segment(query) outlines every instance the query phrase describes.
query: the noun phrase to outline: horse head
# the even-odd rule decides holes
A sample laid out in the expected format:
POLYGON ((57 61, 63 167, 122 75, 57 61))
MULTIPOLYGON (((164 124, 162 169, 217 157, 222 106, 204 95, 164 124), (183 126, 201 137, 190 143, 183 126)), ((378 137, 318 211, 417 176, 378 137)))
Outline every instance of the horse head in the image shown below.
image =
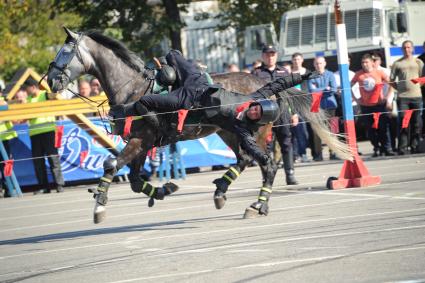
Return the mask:
POLYGON ((151 82, 154 77, 154 71, 146 67, 144 62, 134 53, 126 48, 124 44, 97 31, 90 31, 83 33, 75 33, 64 27, 67 37, 65 42, 50 65, 47 76, 50 88, 55 92, 60 92, 67 88, 68 84, 83 74, 89 74, 95 76, 100 82, 109 100, 109 104, 111 105, 133 101, 139 96, 147 92, 151 82))
POLYGON ((67 88, 68 84, 76 79, 82 74, 87 72, 90 59, 90 55, 84 43, 83 44, 84 35, 73 32, 65 27, 63 28, 67 34, 67 37, 64 44, 57 54, 54 60, 50 63, 47 75, 48 79, 48 83, 53 92, 60 92, 67 88))

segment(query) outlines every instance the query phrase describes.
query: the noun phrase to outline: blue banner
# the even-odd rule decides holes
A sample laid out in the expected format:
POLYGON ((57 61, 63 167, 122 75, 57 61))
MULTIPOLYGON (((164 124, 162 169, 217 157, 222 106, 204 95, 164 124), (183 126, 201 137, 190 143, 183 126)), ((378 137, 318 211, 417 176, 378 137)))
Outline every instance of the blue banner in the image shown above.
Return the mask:
MULTIPOLYGON (((106 158, 112 154, 98 143, 88 134, 70 120, 57 121, 57 125, 64 125, 64 131, 62 139, 62 146, 59 151, 62 169, 65 181, 76 181, 100 178, 103 174, 103 163, 106 158), (82 164, 80 164, 80 152, 87 151, 87 156, 82 164)), ((179 146, 184 166, 188 168, 218 165, 234 164, 236 161, 235 155, 221 139, 218 135, 214 134, 207 137, 196 140, 179 142, 179 146)), ((25 123, 20 125, 15 125, 15 129, 18 133, 18 138, 9 141, 14 161, 14 172, 21 186, 32 185, 37 184, 33 164, 31 157, 31 144, 28 132, 28 127, 25 123)), ((123 149, 125 145, 124 141, 118 136, 113 136, 108 136, 116 143, 118 151, 123 149)), ((97 126, 105 132, 103 123, 99 118, 94 118, 90 120, 97 126)), ((124 167, 117 173, 120 175, 129 173, 128 167, 124 167)), ((46 163, 49 180, 53 181, 50 171, 48 163, 46 158, 46 163)), ((149 171, 148 161, 145 167, 149 171)))

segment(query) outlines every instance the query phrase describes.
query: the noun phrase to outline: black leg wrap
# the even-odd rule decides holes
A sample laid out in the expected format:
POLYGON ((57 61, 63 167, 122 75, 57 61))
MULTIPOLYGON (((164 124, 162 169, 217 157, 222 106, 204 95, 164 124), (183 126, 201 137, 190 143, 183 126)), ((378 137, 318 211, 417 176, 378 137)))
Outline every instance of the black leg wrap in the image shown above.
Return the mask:
POLYGON ((216 209, 220 209, 224 206, 227 199, 227 198, 225 194, 227 191, 230 184, 235 180, 236 180, 240 173, 240 171, 238 167, 230 167, 228 171, 226 171, 224 175, 220 178, 215 179, 213 182, 216 186, 216 189, 214 195, 214 202, 216 209))
POLYGON ((100 192, 99 194, 95 195, 96 201, 99 204, 104 206, 106 205, 108 200, 107 193, 105 192, 100 192))
POLYGON ((218 191, 224 193, 226 193, 228 189, 230 183, 226 179, 222 178, 218 178, 213 181, 213 182, 216 186, 216 192, 218 191))
POLYGON ((258 214, 267 216, 268 214, 269 207, 268 206, 268 202, 257 201, 251 205, 252 208, 258 211, 258 214))
POLYGON ((245 210, 245 213, 243 218, 248 219, 255 218, 262 215, 267 216, 269 210, 268 201, 270 197, 272 190, 272 189, 267 187, 263 187, 260 192, 258 199, 259 200, 255 202, 249 207, 245 210))
POLYGON ((98 187, 93 189, 88 189, 89 194, 90 193, 93 193, 93 198, 96 199, 96 202, 101 205, 105 206, 107 203, 108 199, 107 195, 110 184, 112 180, 105 177, 101 177, 98 187))
POLYGON ((240 174, 240 170, 236 167, 230 167, 228 171, 226 171, 224 175, 220 178, 215 179, 213 182, 216 186, 217 190, 218 190, 224 193, 226 192, 230 184, 237 179, 237 178, 240 174))
POLYGON ((177 191, 178 190, 178 186, 173 183, 169 182, 165 184, 161 187, 154 187, 150 184, 148 182, 144 182, 142 187, 141 188, 141 192, 145 193, 146 195, 150 197, 149 201, 148 202, 148 206, 151 207, 155 204, 154 200, 163 200, 165 196, 169 195, 177 191))

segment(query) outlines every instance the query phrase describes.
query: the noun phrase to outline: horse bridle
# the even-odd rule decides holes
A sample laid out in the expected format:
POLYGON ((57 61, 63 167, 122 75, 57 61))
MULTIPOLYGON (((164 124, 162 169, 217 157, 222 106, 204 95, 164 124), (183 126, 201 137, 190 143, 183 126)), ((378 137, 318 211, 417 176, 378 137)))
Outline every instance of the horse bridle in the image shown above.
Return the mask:
POLYGON ((78 47, 80 42, 83 35, 84 34, 79 34, 79 36, 76 40, 72 40, 67 43, 73 46, 70 52, 73 56, 69 56, 68 62, 66 62, 63 66, 63 67, 58 66, 56 62, 54 61, 53 61, 49 64, 48 73, 52 68, 60 71, 60 82, 63 84, 65 81, 65 77, 70 83, 71 79, 72 78, 68 75, 69 65, 75 56, 77 56, 78 61, 81 63, 84 68, 84 72, 88 73, 87 72, 88 70, 85 65, 80 51, 78 47))
MULTIPOLYGON (((45 78, 52 68, 56 69, 60 72, 58 76, 59 82, 63 85, 68 81, 69 84, 72 80, 69 74, 69 64, 76 55, 78 60, 84 67, 84 72, 87 73, 88 71, 84 62, 81 52, 79 48, 79 44, 84 34, 80 32, 77 40, 73 39, 68 42, 68 44, 72 45, 72 49, 68 52, 73 54, 69 56, 68 60, 62 67, 58 66, 55 60, 49 64, 48 72, 41 78, 39 83, 45 78)), ((149 81, 149 84, 145 91, 144 96, 153 86, 152 82, 155 80, 155 73, 154 69, 149 68, 144 65, 143 70, 138 73, 142 75, 145 79, 149 81)), ((79 93, 72 90, 73 89, 67 89, 72 93, 84 101, 88 103, 94 103, 97 108, 99 116, 103 122, 103 117, 100 112, 100 108, 102 108, 104 113, 103 105, 109 100, 107 99, 99 103, 87 97, 83 96, 79 93)), ((120 86, 116 92, 113 96, 119 93, 123 87, 129 83, 136 78, 136 76, 131 78, 120 86)), ((112 106, 116 103, 111 104, 111 100, 108 105, 112 106)))

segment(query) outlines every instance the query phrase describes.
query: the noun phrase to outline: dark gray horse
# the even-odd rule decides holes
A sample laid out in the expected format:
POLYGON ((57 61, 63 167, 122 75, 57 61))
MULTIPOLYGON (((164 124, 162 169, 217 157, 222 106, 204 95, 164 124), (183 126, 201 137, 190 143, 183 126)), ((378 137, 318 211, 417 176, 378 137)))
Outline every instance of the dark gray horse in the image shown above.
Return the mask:
MULTIPOLYGON (((98 78, 106 93, 109 101, 109 106, 127 103, 137 100, 143 94, 150 93, 154 76, 153 70, 146 67, 143 61, 127 49, 119 42, 96 32, 92 32, 85 34, 78 34, 66 29, 65 30, 68 36, 63 46, 50 66, 47 74, 49 85, 54 92, 62 91, 67 88, 68 84, 83 74, 90 74, 98 78)), ((165 195, 173 193, 178 187, 169 182, 162 187, 154 187, 140 178, 139 173, 140 168, 145 162, 147 151, 154 146, 163 145, 173 142, 203 137, 220 130, 216 125, 198 123, 185 125, 182 133, 177 135, 175 129, 170 126, 170 115, 159 115, 153 114, 160 126, 151 124, 148 119, 141 119, 133 121, 130 136, 127 137, 128 143, 116 159, 107 159, 104 164, 104 174, 95 193, 96 202, 94 214, 94 222, 99 223, 104 219, 106 210, 105 205, 107 201, 107 191, 116 172, 126 164, 130 164, 130 180, 132 190, 138 193, 142 192, 154 199, 163 199, 165 195)), ((264 82, 248 74, 229 74, 214 77, 215 81, 220 82, 231 90, 242 93, 250 93, 261 87, 264 82)), ((235 153, 238 161, 237 165, 229 170, 239 174, 229 174, 234 180, 245 168, 251 159, 240 147, 238 140, 234 134, 228 132, 220 131, 220 135, 235 153)), ((264 175, 263 186, 271 189, 275 175, 275 170, 267 167, 263 169, 264 175)), ((322 137, 329 137, 328 132, 325 124, 321 123, 323 117, 305 117, 315 125, 319 125, 317 130, 322 132, 322 137)), ((334 150, 343 157, 346 149, 335 139, 326 138, 334 150)), ((225 198, 224 192, 216 191, 215 198, 216 207, 221 208, 224 204, 225 198)), ((309 112, 309 103, 300 100, 299 103, 291 104, 294 109, 300 109, 305 112, 309 112)), ((199 119, 202 115, 202 111, 191 111, 190 115, 199 119)), ((299 96, 299 100, 305 98, 307 96, 299 96)))

